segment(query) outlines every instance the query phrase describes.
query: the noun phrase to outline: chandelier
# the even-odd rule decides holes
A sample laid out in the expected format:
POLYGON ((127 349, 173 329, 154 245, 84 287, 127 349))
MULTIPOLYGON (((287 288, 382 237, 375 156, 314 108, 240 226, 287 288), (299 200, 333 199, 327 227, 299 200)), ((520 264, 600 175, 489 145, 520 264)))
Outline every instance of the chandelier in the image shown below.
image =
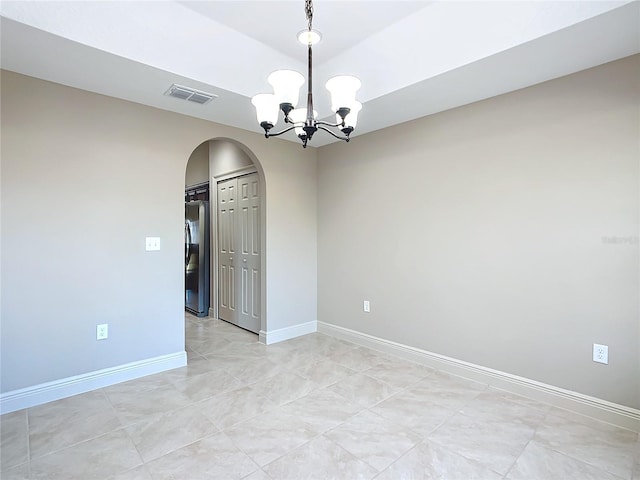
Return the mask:
POLYGON ((317 115, 313 105, 312 80, 312 46, 320 40, 320 33, 312 29, 313 9, 312 0, 305 0, 305 10, 308 28, 298 34, 298 40, 308 46, 307 107, 296 109, 299 97, 299 90, 304 82, 304 77, 298 72, 291 70, 279 70, 269 74, 268 81, 273 87, 274 94, 261 93, 254 96, 251 101, 256 109, 258 123, 264 129, 266 138, 281 135, 294 129, 304 148, 317 130, 322 130, 341 140, 348 142, 351 134, 356 126, 358 114, 363 105, 355 99, 356 92, 361 86, 360 80, 352 76, 342 75, 333 77, 327 81, 326 87, 331 97, 331 110, 336 114, 336 124, 315 119, 317 115), (284 130, 274 133, 270 132, 278 120, 279 110, 283 112, 285 124, 290 124, 284 130), (331 129, 337 129, 341 134, 331 129))

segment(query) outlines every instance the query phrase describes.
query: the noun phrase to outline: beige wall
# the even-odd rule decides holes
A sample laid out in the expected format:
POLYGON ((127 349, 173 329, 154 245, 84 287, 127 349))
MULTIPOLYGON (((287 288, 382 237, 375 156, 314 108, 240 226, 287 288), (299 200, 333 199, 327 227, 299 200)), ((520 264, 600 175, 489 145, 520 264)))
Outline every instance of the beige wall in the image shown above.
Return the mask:
POLYGON ((209 142, 204 142, 193 151, 190 156, 186 167, 185 180, 185 186, 187 187, 203 183, 209 181, 209 142))
POLYGON ((214 140, 209 143, 209 150, 211 177, 216 177, 234 172, 245 167, 253 166, 252 161, 245 152, 240 149, 237 145, 230 141, 226 140, 214 140))
POLYGON ((639 123, 638 56, 534 87, 353 139, 349 144, 335 144, 317 150, 239 130, 2 71, 1 220, 1 392, 183 350, 182 224, 185 165, 195 147, 212 138, 231 138, 244 144, 260 162, 259 171, 266 184, 267 319, 269 332, 316 319, 327 322, 637 408, 640 404, 640 360, 638 218, 639 123), (595 364, 590 360, 592 342, 610 345, 610 366, 595 364), (144 253, 144 236, 161 236, 162 252, 144 253), (95 324, 110 323, 110 340, 96 343, 95 324), (362 314, 363 299, 371 300, 372 313, 362 314), (316 246, 320 262, 316 270, 316 246))
POLYGON ((318 149, 318 320, 640 409, 639 215, 639 75, 639 55, 519 91, 359 137, 348 144, 336 144, 318 149), (609 345, 610 365, 595 364, 591 359, 593 342, 609 345), (361 311, 364 299, 371 301, 371 314, 361 311))
POLYGON ((185 186, 190 186, 210 181, 210 176, 214 177, 231 173, 245 167, 253 166, 253 162, 245 152, 233 142, 225 139, 218 139, 205 142, 198 146, 191 154, 187 163, 185 179, 185 186))
POLYGON ((245 145, 258 158, 260 174, 266 185, 266 318, 269 331, 316 320, 316 150, 252 133, 3 71, 1 80, 2 160, 1 197, 1 391, 8 391, 184 350, 183 309, 183 234, 185 169, 188 157, 199 144, 213 138, 231 138, 245 145), (144 236, 161 236, 161 252, 144 252, 144 236), (95 325, 109 323, 109 340, 96 342, 95 325))

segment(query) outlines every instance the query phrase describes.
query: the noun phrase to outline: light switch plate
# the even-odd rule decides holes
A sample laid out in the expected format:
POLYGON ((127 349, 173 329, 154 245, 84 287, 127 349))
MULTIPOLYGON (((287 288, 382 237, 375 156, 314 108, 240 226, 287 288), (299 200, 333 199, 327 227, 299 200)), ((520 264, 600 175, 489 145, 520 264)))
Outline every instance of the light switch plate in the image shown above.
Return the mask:
POLYGON ((146 251, 159 251, 160 249, 160 237, 146 237, 146 251))

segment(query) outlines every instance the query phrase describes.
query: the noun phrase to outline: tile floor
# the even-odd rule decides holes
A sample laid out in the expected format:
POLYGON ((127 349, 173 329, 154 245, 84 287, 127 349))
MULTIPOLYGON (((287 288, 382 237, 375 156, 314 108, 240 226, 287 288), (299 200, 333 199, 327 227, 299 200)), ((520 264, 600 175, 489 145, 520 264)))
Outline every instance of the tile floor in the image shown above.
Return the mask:
POLYGON ((186 316, 186 338, 189 366, 1 416, 1 479, 6 480, 29 479, 191 480, 220 479, 441 479, 640 480, 640 443, 638 434, 429 368, 387 356, 318 333, 270 346, 258 345, 257 336, 221 321, 186 316))

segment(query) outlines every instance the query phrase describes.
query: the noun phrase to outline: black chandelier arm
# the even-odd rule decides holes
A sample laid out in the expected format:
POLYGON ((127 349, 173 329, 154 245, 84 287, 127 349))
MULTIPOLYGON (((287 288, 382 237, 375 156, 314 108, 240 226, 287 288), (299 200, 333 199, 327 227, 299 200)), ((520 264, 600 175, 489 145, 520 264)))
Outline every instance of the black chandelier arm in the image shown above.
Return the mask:
POLYGON ((349 142, 350 138, 347 136, 341 136, 335 133, 329 129, 319 124, 317 128, 326 132, 330 134, 336 138, 340 140, 345 140, 343 141, 349 142))
POLYGON ((294 125, 287 128, 279 132, 274 133, 270 133, 269 131, 265 129, 265 138, 273 137, 281 135, 288 132, 300 125, 298 124, 299 125, 294 125))
POLYGON ((322 125, 330 127, 342 127, 344 126, 344 122, 336 123, 331 123, 324 121, 320 121, 322 120, 318 121, 315 121, 315 124, 318 125, 322 125))

